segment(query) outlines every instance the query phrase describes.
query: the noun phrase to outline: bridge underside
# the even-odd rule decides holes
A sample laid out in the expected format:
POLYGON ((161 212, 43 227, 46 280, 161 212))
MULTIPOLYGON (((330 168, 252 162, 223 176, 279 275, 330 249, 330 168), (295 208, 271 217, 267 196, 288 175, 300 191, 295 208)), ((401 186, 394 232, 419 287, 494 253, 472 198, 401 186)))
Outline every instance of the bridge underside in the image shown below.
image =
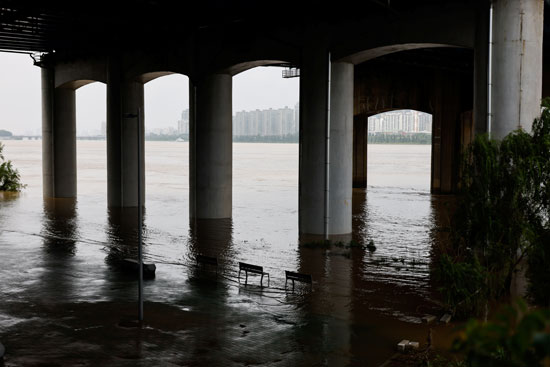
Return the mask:
POLYGON ((471 140, 474 130, 472 117, 473 103, 473 52, 467 49, 449 48, 430 48, 396 53, 368 61, 356 66, 354 96, 353 187, 364 189, 367 185, 367 142, 368 130, 367 121, 369 117, 382 112, 404 109, 411 109, 428 113, 433 116, 431 193, 455 193, 457 188, 459 161, 463 146, 471 140))
POLYGON ((367 116, 390 109, 409 108, 433 114, 432 170, 431 187, 434 193, 453 193, 456 189, 460 151, 475 133, 488 132, 499 139, 518 127, 529 130, 534 117, 539 114, 543 75, 542 68, 544 0, 501 0, 492 2, 475 0, 409 0, 341 2, 323 7, 295 3, 290 11, 266 13, 261 3, 250 1, 205 1, 179 5, 166 1, 118 2, 116 8, 106 1, 62 3, 10 0, 0 5, 0 49, 35 53, 36 65, 43 68, 43 149, 44 197, 76 197, 74 90, 95 80, 107 84, 107 136, 108 206, 113 207, 136 207, 137 201, 138 169, 144 165, 136 160, 138 148, 143 154, 144 144, 137 139, 137 131, 143 131, 143 84, 159 76, 177 72, 190 77, 190 212, 193 219, 228 218, 232 215, 231 109, 232 75, 262 64, 300 67, 300 134, 299 233, 324 238, 347 237, 351 232, 351 208, 352 186, 366 186, 365 128, 367 116), (493 35, 491 60, 489 56, 489 34, 493 35), (130 123, 127 114, 141 117, 130 123))

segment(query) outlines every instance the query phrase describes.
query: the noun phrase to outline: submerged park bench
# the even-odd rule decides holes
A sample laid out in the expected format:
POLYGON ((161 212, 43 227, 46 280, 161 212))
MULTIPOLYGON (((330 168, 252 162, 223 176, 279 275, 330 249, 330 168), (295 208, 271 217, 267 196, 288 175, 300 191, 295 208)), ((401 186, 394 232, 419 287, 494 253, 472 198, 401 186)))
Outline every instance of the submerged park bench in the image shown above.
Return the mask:
POLYGON ((264 275, 268 275, 268 285, 269 287, 270 280, 269 273, 264 272, 262 266, 254 265, 241 262, 239 262, 239 269, 238 278, 240 281, 240 277, 241 271, 245 271, 245 286, 247 283, 248 273, 250 272, 251 273, 261 275, 261 279, 260 284, 263 288, 263 279, 264 275))
POLYGON ((204 268, 207 264, 208 265, 215 267, 216 274, 217 276, 218 270, 218 261, 216 257, 212 257, 203 255, 197 255, 196 258, 197 265, 202 264, 204 268))
MULTIPOLYGON (((129 258, 125 258, 120 261, 119 265, 121 270, 126 273, 134 275, 139 273, 139 263, 137 260, 129 258)), ((154 279, 156 271, 156 264, 147 264, 142 261, 143 275, 143 279, 154 279)))
POLYGON ((285 283, 285 289, 286 289, 289 278, 292 282, 292 289, 294 290, 295 285, 295 281, 297 281, 310 284, 310 287, 312 287, 312 276, 308 274, 304 274, 290 271, 285 271, 286 278, 285 283))

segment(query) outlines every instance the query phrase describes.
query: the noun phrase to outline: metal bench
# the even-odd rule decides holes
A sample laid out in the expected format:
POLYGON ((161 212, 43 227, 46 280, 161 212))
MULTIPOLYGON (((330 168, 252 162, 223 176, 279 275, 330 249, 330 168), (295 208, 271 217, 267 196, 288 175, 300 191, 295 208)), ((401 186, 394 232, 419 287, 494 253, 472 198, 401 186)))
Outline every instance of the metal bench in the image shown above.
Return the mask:
MULTIPOLYGON (((121 260, 119 264, 122 271, 129 274, 135 275, 139 275, 139 262, 134 259, 126 258, 121 260)), ((143 279, 154 279, 156 271, 156 264, 150 264, 142 263, 143 273, 143 279)))
POLYGON ((245 271, 245 286, 247 283, 248 273, 250 272, 251 273, 261 275, 261 279, 260 284, 263 288, 263 279, 264 275, 268 275, 268 288, 270 283, 270 279, 269 274, 263 271, 263 267, 261 266, 254 265, 241 262, 239 262, 239 269, 238 278, 240 281, 240 277, 241 271, 245 271))
POLYGON ((197 255, 196 258, 197 265, 202 264, 203 268, 207 265, 209 265, 215 267, 216 274, 217 276, 218 270, 218 262, 217 258, 203 255, 197 255))
POLYGON ((298 281, 304 283, 308 283, 312 288, 312 276, 308 274, 306 274, 295 272, 289 271, 285 271, 286 278, 285 283, 285 289, 286 289, 289 278, 292 282, 292 289, 294 290, 295 285, 295 281, 298 281))

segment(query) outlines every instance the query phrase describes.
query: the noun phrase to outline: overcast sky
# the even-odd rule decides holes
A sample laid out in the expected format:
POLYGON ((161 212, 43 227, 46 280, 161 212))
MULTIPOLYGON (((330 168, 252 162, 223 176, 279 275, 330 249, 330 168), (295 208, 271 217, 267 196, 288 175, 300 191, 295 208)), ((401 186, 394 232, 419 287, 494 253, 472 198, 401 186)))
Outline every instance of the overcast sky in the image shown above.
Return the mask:
MULTIPOLYGON (((41 92, 40 69, 33 65, 31 58, 27 55, 4 53, 0 51, 0 129, 10 130, 15 134, 33 133, 41 129, 41 92)), ((293 107, 298 100, 299 90, 299 78, 283 79, 281 75, 282 68, 268 67, 260 67, 239 74, 233 78, 233 111, 287 107, 293 107)), ((176 127, 182 111, 188 107, 188 84, 187 77, 180 75, 170 75, 151 81, 145 85, 145 101, 146 129, 162 128, 171 126, 176 127)), ((93 83, 77 90, 77 130, 79 135, 88 130, 99 130, 102 121, 106 121, 106 89, 103 83, 93 83)))

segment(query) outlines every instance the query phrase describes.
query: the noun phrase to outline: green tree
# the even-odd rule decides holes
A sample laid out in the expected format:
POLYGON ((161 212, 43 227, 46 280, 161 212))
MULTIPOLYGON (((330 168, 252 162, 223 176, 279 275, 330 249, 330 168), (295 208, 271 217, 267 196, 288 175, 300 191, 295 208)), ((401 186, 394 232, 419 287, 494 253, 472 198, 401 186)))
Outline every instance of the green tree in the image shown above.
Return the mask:
POLYGON ((538 304, 548 305, 550 301, 550 277, 547 272, 550 267, 550 115, 550 100, 543 101, 543 111, 540 118, 534 121, 532 134, 519 130, 512 132, 501 141, 491 139, 486 135, 477 136, 463 159, 461 189, 457 209, 453 217, 451 232, 451 246, 445 249, 443 255, 449 255, 453 266, 442 263, 450 260, 440 255, 434 267, 434 278, 442 280, 441 287, 451 309, 462 313, 475 312, 474 303, 460 301, 473 296, 471 291, 475 290, 477 303, 489 299, 497 299, 509 293, 512 277, 519 264, 526 260, 529 264, 528 271, 530 297, 538 304), (472 277, 471 270, 478 268, 477 263, 481 266, 480 272, 484 277, 472 277))
POLYGON ((0 191, 20 191, 27 185, 23 185, 20 180, 20 176, 18 170, 14 168, 11 161, 6 161, 3 152, 4 146, 1 142, 0 145, 0 191))
POLYGON ((524 302, 520 300, 513 306, 506 306, 489 322, 485 323, 472 318, 460 331, 458 338, 454 341, 453 346, 455 350, 465 355, 466 366, 477 367, 512 367, 535 366, 550 366, 550 310, 546 309, 540 310, 529 310, 524 302))

